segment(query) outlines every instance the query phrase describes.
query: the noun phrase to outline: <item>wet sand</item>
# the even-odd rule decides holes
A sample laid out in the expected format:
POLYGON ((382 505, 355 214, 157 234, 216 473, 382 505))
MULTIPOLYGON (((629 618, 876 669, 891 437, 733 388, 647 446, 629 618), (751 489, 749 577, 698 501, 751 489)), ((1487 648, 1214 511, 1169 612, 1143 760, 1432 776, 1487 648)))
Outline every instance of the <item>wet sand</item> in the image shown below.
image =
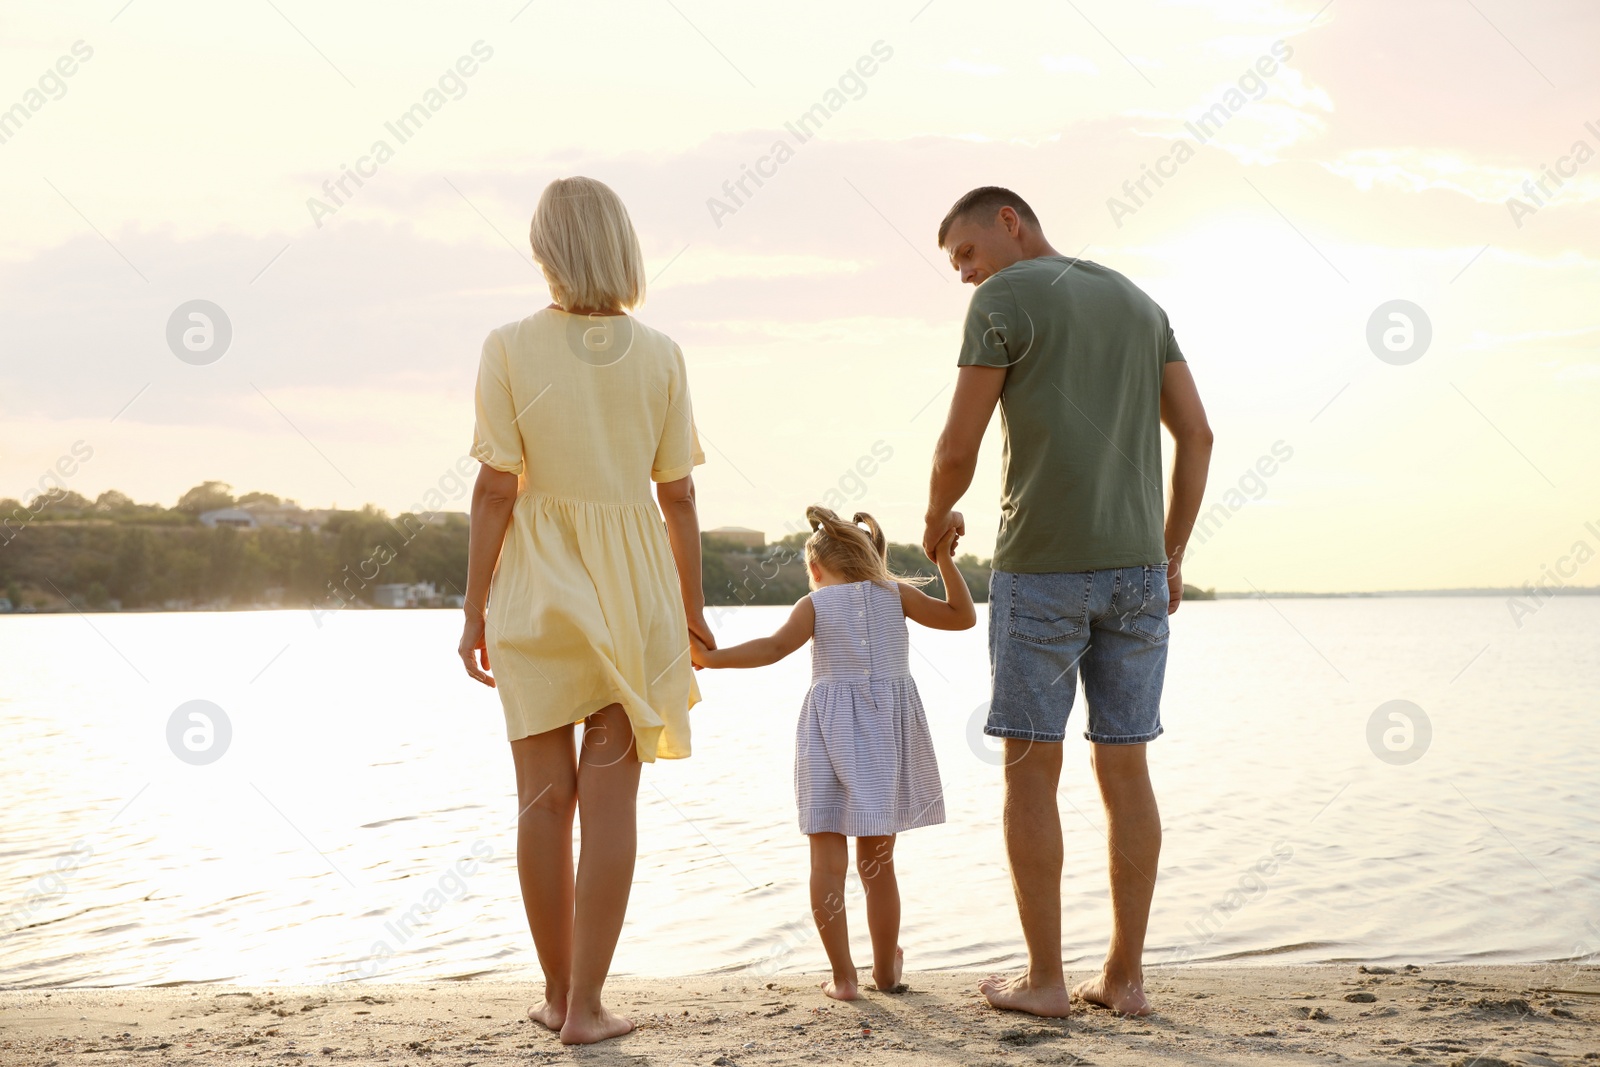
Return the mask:
POLYGON ((0 991, 0 1063, 13 1067, 89 1064, 352 1063, 426 1063, 447 1067, 502 1064, 679 1065, 921 1064, 1432 1064, 1465 1066, 1600 1064, 1600 967, 1566 964, 1366 969, 1353 965, 1171 968, 1151 977, 1155 1015, 1135 1020, 1081 1004, 1067 1020, 1046 1020, 993 1010, 976 993, 977 972, 908 973, 909 992, 893 996, 869 992, 857 1003, 832 1002, 816 988, 821 976, 791 976, 765 982, 739 976, 613 980, 607 1001, 637 1024, 636 1032, 601 1045, 570 1048, 523 1016, 536 991, 525 985, 475 980, 404 985, 16 989, 0 991))

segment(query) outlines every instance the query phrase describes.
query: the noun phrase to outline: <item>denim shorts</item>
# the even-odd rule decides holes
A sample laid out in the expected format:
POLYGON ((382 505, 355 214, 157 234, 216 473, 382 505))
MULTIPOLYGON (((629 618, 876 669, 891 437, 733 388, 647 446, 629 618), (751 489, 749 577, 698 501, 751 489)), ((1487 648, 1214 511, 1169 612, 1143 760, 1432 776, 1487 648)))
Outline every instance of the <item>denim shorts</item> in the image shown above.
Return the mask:
POLYGON ((1135 744, 1151 741, 1164 732, 1159 714, 1169 639, 1167 564, 1077 572, 1019 573, 994 570, 990 578, 988 639, 992 673, 991 703, 984 732, 990 736, 1048 742, 1062 742, 1081 670, 1087 706, 1085 739, 1097 744, 1135 744))

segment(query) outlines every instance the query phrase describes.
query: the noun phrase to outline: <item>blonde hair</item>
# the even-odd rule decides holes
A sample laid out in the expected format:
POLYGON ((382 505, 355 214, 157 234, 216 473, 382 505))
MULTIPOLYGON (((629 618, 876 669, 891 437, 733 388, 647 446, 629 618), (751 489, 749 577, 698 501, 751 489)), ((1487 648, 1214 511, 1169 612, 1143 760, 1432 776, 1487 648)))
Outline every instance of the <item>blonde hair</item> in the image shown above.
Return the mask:
POLYGON ((533 258, 539 264, 555 301, 568 311, 575 308, 592 311, 635 308, 644 302, 646 282, 640 245, 627 210, 615 192, 604 183, 586 176, 555 179, 544 188, 531 221, 530 236, 533 258))
POLYGON ((870 580, 879 584, 900 583, 920 586, 932 581, 932 576, 904 576, 891 573, 888 564, 886 538, 879 524, 869 513, 856 512, 848 523, 830 509, 815 505, 807 507, 806 516, 814 532, 803 545, 807 564, 816 564, 848 582, 870 580))

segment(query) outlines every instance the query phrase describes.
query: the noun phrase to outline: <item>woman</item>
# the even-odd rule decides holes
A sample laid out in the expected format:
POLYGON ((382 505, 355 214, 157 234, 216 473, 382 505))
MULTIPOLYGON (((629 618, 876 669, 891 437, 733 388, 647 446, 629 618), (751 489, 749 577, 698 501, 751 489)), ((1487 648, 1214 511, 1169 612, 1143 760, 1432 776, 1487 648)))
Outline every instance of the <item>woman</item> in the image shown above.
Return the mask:
POLYGON ((492 331, 484 344, 477 385, 473 455, 481 464, 472 502, 465 626, 458 651, 471 677, 498 690, 505 714, 519 793, 518 871, 525 908, 545 981, 545 1001, 528 1012, 568 1044, 593 1042, 627 1033, 634 1024, 604 1008, 600 996, 625 915, 636 853, 636 797, 642 761, 689 756, 688 711, 700 698, 689 654, 689 630, 709 645, 713 638, 704 618, 699 535, 691 468, 705 461, 694 426, 683 356, 672 340, 624 313, 643 302, 645 281, 638 239, 621 200, 604 183, 577 176, 552 182, 544 190, 532 219, 531 244, 555 302, 530 316, 492 331), (579 817, 581 848, 574 873, 571 825, 579 817))

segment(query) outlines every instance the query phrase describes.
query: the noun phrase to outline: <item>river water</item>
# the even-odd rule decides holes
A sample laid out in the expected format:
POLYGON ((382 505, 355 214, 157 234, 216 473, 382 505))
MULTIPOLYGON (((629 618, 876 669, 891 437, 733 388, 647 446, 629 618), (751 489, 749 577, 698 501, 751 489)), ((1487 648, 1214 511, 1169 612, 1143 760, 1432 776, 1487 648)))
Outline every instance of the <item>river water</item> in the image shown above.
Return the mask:
MULTIPOLYGON (((5 782, 4 840, 0 847, 0 984, 15 985, 534 978, 538 970, 516 890, 513 773, 496 695, 466 680, 455 655, 459 614, 446 611, 276 612, 0 616, 0 779, 5 782), (168 731, 175 708, 199 699, 220 708, 230 730, 222 757, 198 766, 176 756, 168 731)), ((1517 625, 1499 598, 1413 598, 1191 601, 1174 618, 1162 737, 1149 749, 1166 835, 1147 957, 1151 966, 1226 960, 1435 962, 1556 960, 1600 949, 1600 835, 1595 768, 1600 713, 1600 597, 1557 598, 1517 625)), ((693 710, 694 757, 647 766, 640 792, 640 861, 615 972, 642 975, 823 970, 825 962, 807 913, 807 844, 796 828, 791 779, 794 719, 810 672, 808 648, 770 669, 699 673, 704 701, 693 710)), ((903 834, 898 850, 908 968, 1009 968, 1024 958, 999 828, 1001 770, 997 753, 976 730, 988 692, 983 605, 976 629, 955 634, 912 628, 912 668, 929 714, 947 797, 948 823, 903 834)), ((1104 819, 1088 768, 1079 699, 1070 730, 1060 799, 1065 829, 1064 956, 1080 969, 1098 960, 1108 928, 1104 819)), ((725 609, 715 620, 723 644, 775 629, 786 607, 725 609)), ((857 888, 851 924, 860 963, 870 958, 857 888)))

